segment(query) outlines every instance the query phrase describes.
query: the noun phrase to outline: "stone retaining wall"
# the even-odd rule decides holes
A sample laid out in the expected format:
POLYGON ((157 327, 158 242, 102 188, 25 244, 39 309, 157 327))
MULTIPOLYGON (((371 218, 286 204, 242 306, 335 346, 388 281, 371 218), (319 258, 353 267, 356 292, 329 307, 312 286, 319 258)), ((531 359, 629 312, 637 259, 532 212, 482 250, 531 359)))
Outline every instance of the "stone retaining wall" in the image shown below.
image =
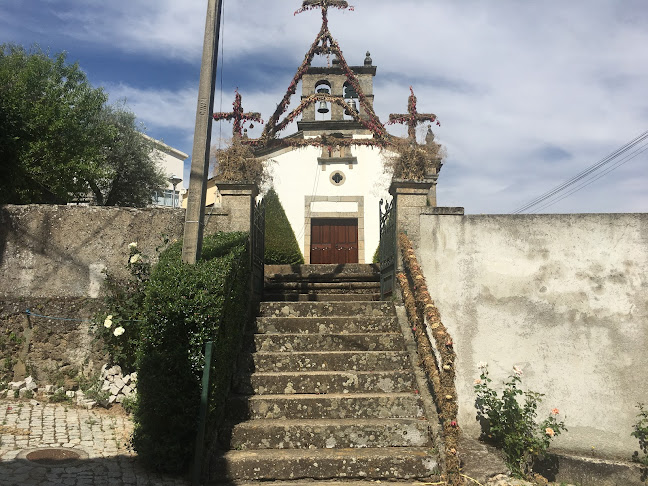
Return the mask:
MULTIPOLYGON (((126 263, 129 253, 128 243, 136 241, 142 253, 155 260, 158 249, 163 249, 167 242, 181 238, 183 234, 184 209, 147 208, 143 209, 102 207, 38 205, 12 206, 0 206, 0 298, 33 297, 47 298, 62 297, 85 297, 96 298, 100 296, 102 284, 106 270, 118 277, 127 277, 126 263)), ((235 230, 228 212, 218 208, 211 211, 208 207, 207 232, 235 230)))
MULTIPOLYGON (((100 345, 90 333, 91 320, 102 307, 102 285, 107 271, 118 278, 129 277, 126 265, 129 255, 129 243, 136 241, 141 252, 155 261, 159 252, 170 242, 182 238, 185 211, 181 209, 151 208, 141 209, 106 207, 37 205, 13 206, 0 206, 0 358, 0 382, 18 380, 33 375, 36 379, 51 382, 69 379, 78 372, 97 373, 106 359, 100 345), (28 309, 35 314, 62 318, 54 319, 25 314, 28 309)), ((246 231, 245 215, 229 207, 206 209, 206 233, 221 231, 246 231)))

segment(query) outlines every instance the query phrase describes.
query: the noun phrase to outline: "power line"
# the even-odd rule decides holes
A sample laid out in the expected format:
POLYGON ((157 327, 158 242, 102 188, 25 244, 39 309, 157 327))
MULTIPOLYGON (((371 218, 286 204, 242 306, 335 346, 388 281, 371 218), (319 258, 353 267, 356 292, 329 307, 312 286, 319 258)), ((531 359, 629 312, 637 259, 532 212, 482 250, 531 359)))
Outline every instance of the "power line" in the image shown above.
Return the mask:
MULTIPOLYGON (((516 210, 511 214, 518 214, 527 211, 536 206, 566 190, 571 186, 584 179, 603 167, 614 161, 619 157, 637 146, 648 140, 648 131, 645 131, 637 137, 616 150, 599 161, 566 181, 534 199, 516 210)), ((578 187, 584 187, 601 177, 597 177, 588 183, 578 187)), ((572 194, 577 191, 572 191, 568 194, 572 194)), ((562 196, 559 200, 564 199, 562 196)), ((615 168, 623 164, 619 164, 615 168)))
POLYGON ((648 150, 648 143, 642 148, 637 150, 620 161, 596 177, 588 181, 584 181, 581 185, 578 186, 568 193, 557 199, 546 204, 541 207, 534 210, 531 212, 535 213, 558 202, 572 194, 586 187, 615 169, 623 165, 637 156, 644 152, 648 150))

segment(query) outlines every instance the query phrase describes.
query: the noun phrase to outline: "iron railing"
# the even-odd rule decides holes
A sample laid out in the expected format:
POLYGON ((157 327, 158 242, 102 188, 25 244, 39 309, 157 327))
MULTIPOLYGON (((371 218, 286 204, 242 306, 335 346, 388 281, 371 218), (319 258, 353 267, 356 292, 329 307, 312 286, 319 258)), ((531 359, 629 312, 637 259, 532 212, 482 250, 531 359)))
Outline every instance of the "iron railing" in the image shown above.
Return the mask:
POLYGON ((250 232, 250 250, 252 281, 252 287, 253 297, 257 302, 262 300, 264 284, 264 264, 265 242, 265 212, 266 208, 265 199, 253 204, 252 224, 250 232))
POLYGON ((396 213, 395 209, 396 197, 390 203, 381 199, 379 206, 380 230, 379 256, 380 274, 380 297, 382 301, 392 296, 394 289, 396 264, 397 258, 396 254, 397 250, 396 233, 396 213))

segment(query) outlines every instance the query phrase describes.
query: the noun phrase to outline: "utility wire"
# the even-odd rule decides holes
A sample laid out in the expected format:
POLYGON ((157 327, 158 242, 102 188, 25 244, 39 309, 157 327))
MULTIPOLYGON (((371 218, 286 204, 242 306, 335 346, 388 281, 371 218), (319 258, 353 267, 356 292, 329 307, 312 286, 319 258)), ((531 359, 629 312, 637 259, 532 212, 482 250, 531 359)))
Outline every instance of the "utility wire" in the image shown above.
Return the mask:
POLYGON ((637 150, 631 154, 628 155, 599 175, 591 180, 585 181, 575 188, 566 194, 561 197, 542 206, 532 211, 533 213, 537 213, 537 212, 558 202, 576 192, 586 187, 615 169, 623 165, 637 156, 644 152, 648 150, 648 143, 642 148, 637 150))
POLYGON ((559 185, 547 192, 539 196, 523 206, 512 212, 512 214, 518 214, 525 212, 551 198, 592 174, 606 165, 612 162, 625 153, 648 140, 648 130, 591 166, 559 185))

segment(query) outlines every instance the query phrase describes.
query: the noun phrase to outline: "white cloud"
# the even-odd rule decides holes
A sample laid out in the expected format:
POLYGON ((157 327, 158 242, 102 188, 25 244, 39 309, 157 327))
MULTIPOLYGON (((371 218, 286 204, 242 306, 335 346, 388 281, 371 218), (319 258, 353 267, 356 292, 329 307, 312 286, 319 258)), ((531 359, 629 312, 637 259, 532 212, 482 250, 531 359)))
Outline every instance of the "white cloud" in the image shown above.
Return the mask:
POLYGON ((197 101, 197 88, 187 87, 176 91, 168 90, 141 89, 123 84, 111 85, 106 83, 105 87, 110 96, 111 102, 125 99, 129 110, 133 111, 141 122, 149 129, 162 128, 170 128, 186 132, 192 131, 194 127, 196 105, 197 101))
MULTIPOLYGON (((643 0, 524 1, 514 0, 445 2, 434 0, 355 0, 355 13, 331 11, 330 26, 351 65, 361 63, 368 49, 378 67, 376 82, 376 109, 384 122, 390 112, 402 112, 406 105, 409 85, 413 83, 421 110, 437 113, 443 124, 436 134, 449 148, 449 158, 439 183, 439 203, 465 205, 470 212, 504 212, 512 210, 588 166, 648 128, 648 102, 644 100, 648 76, 648 4, 643 0), (556 161, 548 155, 564 151, 567 155, 556 161)), ((224 22, 225 68, 245 62, 256 78, 242 81, 244 108, 261 112, 267 120, 281 97, 293 73, 270 74, 263 70, 276 63, 298 66, 319 28, 319 13, 311 12, 292 17, 299 0, 244 0, 225 3, 224 22)), ((87 7, 56 10, 68 27, 67 32, 76 39, 108 45, 125 52, 150 55, 163 59, 187 59, 196 64, 201 57, 205 2, 121 0, 106 3, 92 0, 87 7)), ((648 183, 645 154, 555 207, 564 210, 647 210, 643 187, 648 183)), ((156 91, 119 85, 108 88, 112 95, 129 97, 129 105, 149 127, 175 128, 189 135, 193 128, 195 112, 195 89, 188 87, 178 91, 156 91)), ((233 92, 224 92, 224 110, 229 110, 233 92)))

